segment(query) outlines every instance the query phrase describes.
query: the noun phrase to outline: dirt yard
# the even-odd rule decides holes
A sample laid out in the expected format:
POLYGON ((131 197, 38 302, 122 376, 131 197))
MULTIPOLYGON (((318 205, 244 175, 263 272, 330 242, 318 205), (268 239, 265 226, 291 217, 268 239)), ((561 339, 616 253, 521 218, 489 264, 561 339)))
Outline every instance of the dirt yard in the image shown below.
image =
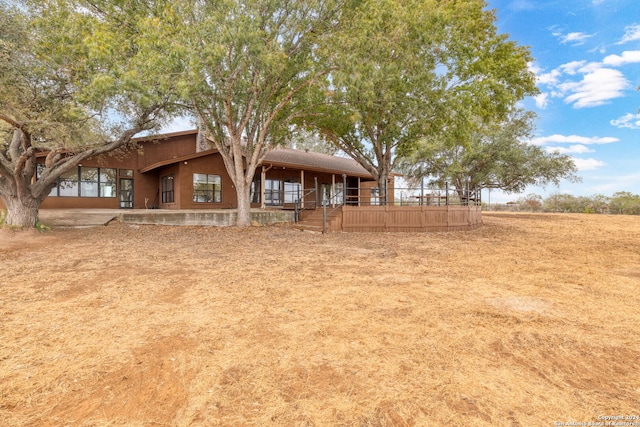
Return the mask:
POLYGON ((471 232, 416 234, 319 234, 299 232, 283 225, 248 229, 150 226, 135 226, 113 223, 105 227, 55 230, 45 233, 0 231, 0 425, 11 426, 551 426, 569 422, 598 423, 623 415, 617 422, 640 423, 640 376, 640 217, 617 216, 484 213, 484 228, 471 232))

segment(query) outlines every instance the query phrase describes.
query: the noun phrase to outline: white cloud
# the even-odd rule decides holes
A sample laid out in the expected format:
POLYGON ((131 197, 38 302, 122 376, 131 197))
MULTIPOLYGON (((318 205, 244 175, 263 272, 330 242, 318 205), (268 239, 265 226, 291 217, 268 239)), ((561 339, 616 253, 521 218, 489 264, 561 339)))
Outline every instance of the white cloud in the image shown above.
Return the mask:
POLYGON ((536 106, 540 109, 544 109, 548 106, 549 100, 548 101, 549 94, 547 93, 542 93, 533 97, 535 101, 536 106))
MULTIPOLYGON (((565 93, 572 93, 564 98, 565 102, 569 104, 573 104, 574 108, 581 108, 592 107, 606 104, 611 100, 623 96, 623 91, 631 86, 620 71, 606 68, 588 67, 591 68, 584 76, 580 82, 569 82, 563 83, 557 86, 565 93)), ((586 72, 588 70, 583 67, 586 72)))
POLYGON ((549 153, 556 152, 562 154, 578 154, 591 153, 596 151, 586 146, 581 144, 576 144, 568 147, 554 146, 549 146, 544 149, 549 153))
MULTIPOLYGON (((582 60, 584 61, 574 61, 564 64, 559 67, 560 70, 565 73, 570 75, 574 75, 578 73, 587 63, 587 61, 582 60)), ((557 71, 559 70, 555 70, 553 71, 557 71)))
POLYGON ((592 144, 605 144, 619 142, 619 138, 611 137, 587 137, 576 135, 566 135, 555 134, 550 136, 533 138, 531 141, 534 145, 543 145, 551 143, 558 144, 564 143, 573 144, 591 145, 592 144))
POLYGON ((610 124, 619 128, 640 129, 640 114, 627 113, 623 116, 617 119, 610 121, 610 124))
POLYGON ((603 180, 609 181, 609 183, 599 185, 593 188, 596 193, 612 193, 620 191, 633 191, 633 189, 640 187, 640 173, 625 174, 627 175, 611 176, 609 175, 600 179, 603 180))
POLYGON ((580 32, 572 32, 564 34, 560 31, 552 29, 552 35, 558 38, 561 44, 570 44, 573 46, 579 46, 584 44, 586 40, 594 36, 593 34, 588 34, 580 32))
POLYGON ((545 86, 544 94, 534 98, 539 109, 546 109, 552 98, 560 98, 577 109, 592 107, 608 104, 614 99, 624 96, 626 90, 632 87, 622 72, 612 68, 627 64, 640 63, 640 50, 623 51, 621 55, 608 55, 600 62, 591 62, 584 60, 580 60, 568 62, 548 72, 535 64, 529 64, 529 70, 535 73, 538 85, 545 86))
POLYGON ((594 170, 606 165, 606 163, 592 158, 586 159, 577 158, 573 158, 574 163, 579 171, 594 170))
POLYGON ((517 11, 525 11, 534 10, 536 7, 536 3, 528 0, 515 0, 510 3, 508 7, 512 10, 517 11))
POLYGON ((556 69, 548 73, 545 73, 537 74, 537 79, 538 83, 550 85, 557 84, 562 74, 559 70, 556 69))
POLYGON ((603 60, 603 65, 619 66, 632 63, 640 63, 640 49, 635 51, 626 51, 622 52, 622 55, 616 55, 614 54, 606 56, 603 60))
POLYGON ((622 44, 633 41, 638 40, 640 40, 640 24, 634 24, 629 26, 625 27, 625 33, 621 40, 615 44, 622 44))

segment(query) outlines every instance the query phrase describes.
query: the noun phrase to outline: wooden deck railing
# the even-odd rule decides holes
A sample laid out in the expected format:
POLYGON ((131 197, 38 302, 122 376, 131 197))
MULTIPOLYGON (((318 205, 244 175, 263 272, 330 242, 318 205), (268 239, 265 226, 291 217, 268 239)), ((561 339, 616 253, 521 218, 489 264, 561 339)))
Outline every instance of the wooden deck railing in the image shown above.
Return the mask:
POLYGON ((481 200, 479 191, 459 190, 448 186, 444 189, 406 188, 390 188, 387 193, 390 197, 388 202, 379 196, 375 188, 367 187, 354 188, 350 187, 343 187, 333 194, 329 195, 320 194, 316 180, 316 188, 306 189, 299 194, 295 204, 295 218, 297 223, 303 210, 322 208, 323 212, 323 232, 327 233, 327 218, 337 211, 341 209, 341 230, 346 231, 438 231, 472 229, 482 224, 481 213, 481 200), (444 209, 415 209, 428 207, 444 209), (463 209, 453 209, 458 206, 463 209))

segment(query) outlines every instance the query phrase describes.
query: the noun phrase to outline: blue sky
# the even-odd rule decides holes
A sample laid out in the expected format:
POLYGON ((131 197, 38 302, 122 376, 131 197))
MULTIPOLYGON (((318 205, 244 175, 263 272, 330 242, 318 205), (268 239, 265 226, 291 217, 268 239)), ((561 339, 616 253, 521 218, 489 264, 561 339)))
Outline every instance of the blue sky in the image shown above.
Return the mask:
MULTIPOLYGON (((508 195, 494 190, 491 195, 491 202, 513 201, 526 194, 535 193, 545 197, 554 193, 567 193, 579 196, 610 195, 617 191, 628 191, 640 195, 640 49, 640 6, 637 0, 488 0, 488 8, 496 10, 498 30, 520 45, 529 47, 534 59, 530 66, 538 77, 539 97, 524 99, 521 105, 539 115, 537 134, 532 143, 539 144, 547 150, 558 150, 573 157, 579 169, 580 183, 562 182, 559 187, 549 186, 545 188, 529 187, 520 195, 508 195)), ((178 119, 166 131, 191 128, 193 124, 178 119)))
MULTIPOLYGON (((509 39, 529 48, 535 61, 529 66, 537 77, 541 95, 522 101, 524 107, 539 115, 537 134, 532 142, 550 150, 557 150, 574 157, 582 183, 562 182, 559 187, 551 186, 544 188, 529 187, 524 194, 535 193, 544 196, 557 192, 586 196, 597 194, 610 195, 617 191, 628 191, 640 195, 640 50, 640 5, 637 0, 488 0, 489 8, 496 10, 498 31, 509 35, 509 39)), ((519 195, 505 195, 494 191, 491 196, 493 202, 516 200, 519 195)))

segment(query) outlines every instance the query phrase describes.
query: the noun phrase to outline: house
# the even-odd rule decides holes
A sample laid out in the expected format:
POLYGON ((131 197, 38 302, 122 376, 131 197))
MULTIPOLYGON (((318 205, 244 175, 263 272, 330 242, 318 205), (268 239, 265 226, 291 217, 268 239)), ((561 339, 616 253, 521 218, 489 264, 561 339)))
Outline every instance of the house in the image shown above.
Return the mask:
MULTIPOLYGON (((380 199, 377 183, 368 171, 351 159, 304 151, 279 148, 269 152, 258 166, 251 188, 251 208, 262 208, 265 212, 253 212, 262 215, 279 215, 285 212, 267 212, 268 209, 295 209, 296 214, 285 213, 291 220, 300 220, 299 227, 325 231, 367 232, 392 231, 408 232, 433 231, 462 231, 475 229, 483 224, 479 199, 469 204, 469 198, 451 204, 448 189, 445 194, 414 194, 408 199, 402 197, 404 189, 394 188, 394 177, 390 178, 387 188, 388 204, 380 199), (395 197, 396 192, 400 195, 399 204, 395 197), (414 200, 406 205, 405 200, 414 200)), ((137 149, 117 149, 108 154, 86 160, 59 178, 56 185, 41 205, 41 209, 138 209, 122 215, 148 215, 140 209, 157 209, 183 211, 169 216, 194 215, 193 210, 202 209, 213 215, 218 209, 237 209, 237 197, 232 180, 226 171, 221 154, 207 144, 201 144, 197 129, 136 139, 137 149)), ((235 212, 231 211, 225 216, 228 221, 235 212)), ((39 160, 44 161, 44 153, 39 160)))
MULTIPOLYGON (((228 209, 237 207, 237 199, 233 183, 225 168, 221 155, 214 149, 198 148, 198 130, 191 130, 138 139, 138 149, 120 150, 95 158, 88 159, 59 178, 58 183, 41 205, 42 209, 54 208, 191 209, 228 209)), ((349 204, 377 204, 377 184, 366 170, 352 159, 290 149, 276 149, 269 152, 256 171, 251 191, 251 208, 292 208, 298 199, 303 206, 325 200, 330 204, 345 202, 349 204)), ((388 192, 394 193, 391 184, 388 192)))

